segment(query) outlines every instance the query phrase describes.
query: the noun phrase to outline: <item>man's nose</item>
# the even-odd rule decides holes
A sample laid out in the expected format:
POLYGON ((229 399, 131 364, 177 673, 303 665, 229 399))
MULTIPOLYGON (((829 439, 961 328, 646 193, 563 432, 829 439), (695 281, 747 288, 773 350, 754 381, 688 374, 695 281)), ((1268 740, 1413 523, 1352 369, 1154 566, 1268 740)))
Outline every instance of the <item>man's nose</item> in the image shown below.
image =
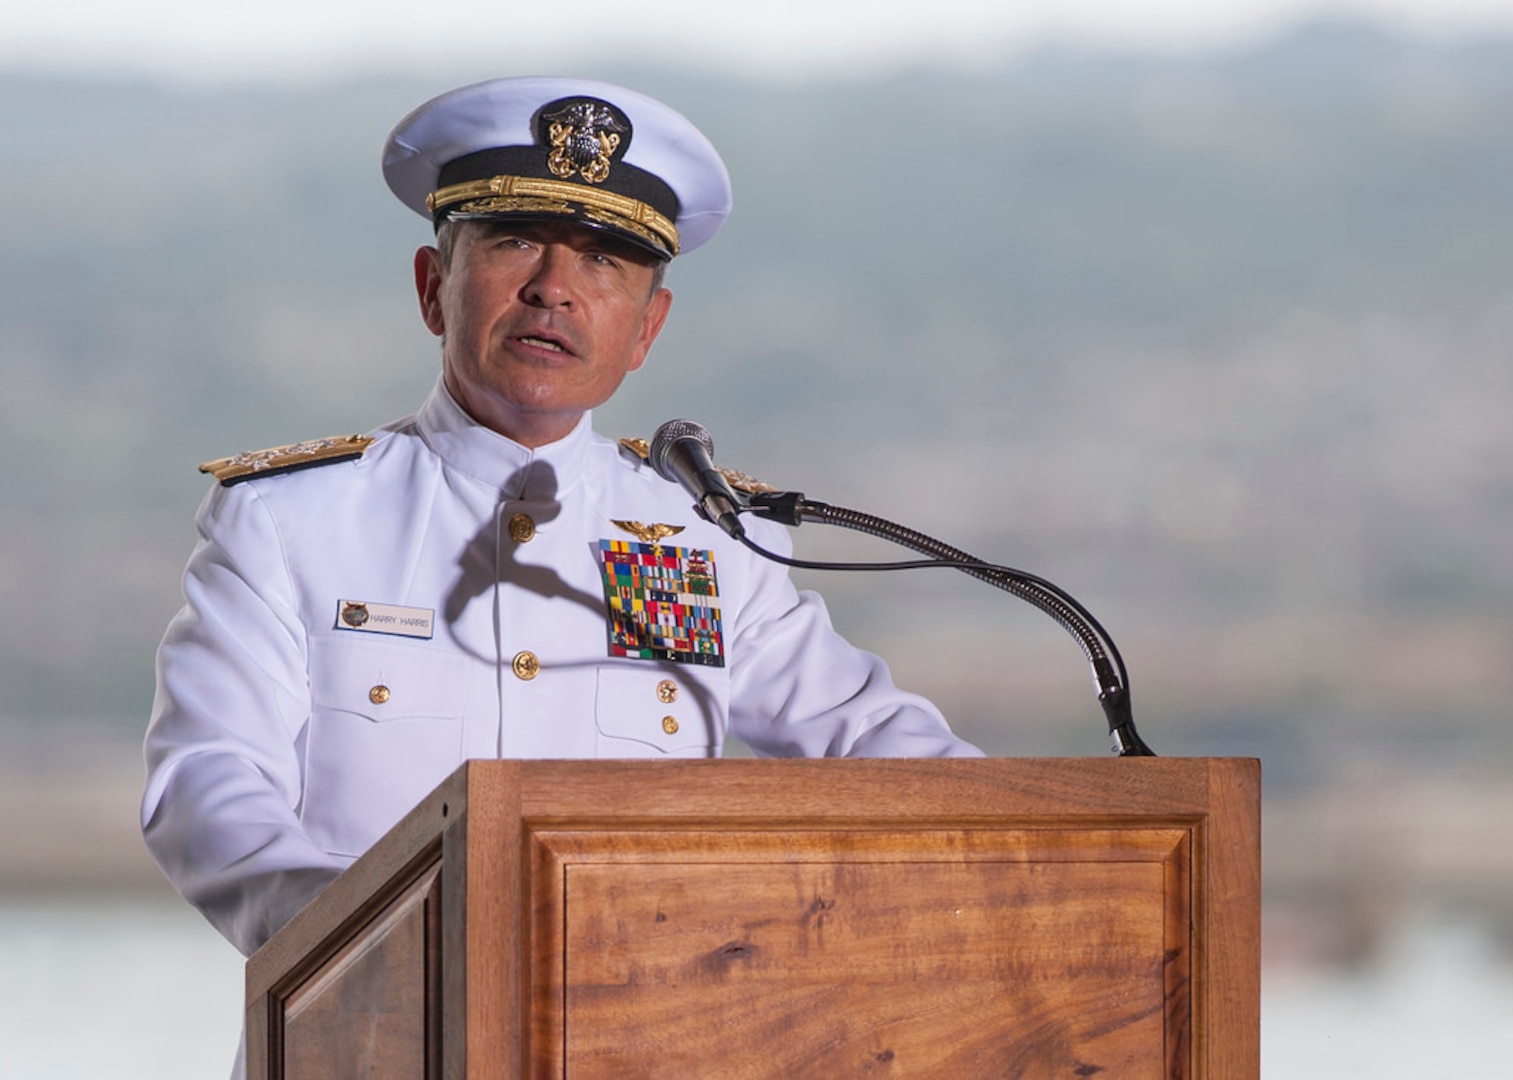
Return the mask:
POLYGON ((542 248, 533 272, 524 286, 523 297, 530 304, 543 307, 569 306, 574 302, 575 286, 573 278, 573 251, 556 244, 545 244, 542 248))

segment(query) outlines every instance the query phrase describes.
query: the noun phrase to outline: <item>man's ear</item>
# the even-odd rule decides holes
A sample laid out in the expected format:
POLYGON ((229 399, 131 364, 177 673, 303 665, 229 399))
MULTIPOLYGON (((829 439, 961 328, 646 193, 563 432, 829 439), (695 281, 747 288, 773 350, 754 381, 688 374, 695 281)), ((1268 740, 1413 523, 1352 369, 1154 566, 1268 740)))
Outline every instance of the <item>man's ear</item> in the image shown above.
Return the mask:
POLYGON ((444 275, 440 254, 434 246, 423 246, 416 251, 413 265, 416 290, 423 322, 434 335, 441 336, 446 332, 440 299, 440 291, 444 275))
POLYGON ((628 370, 638 370, 641 366, 665 323, 673 298, 671 291, 664 287, 657 290, 650 299, 638 334, 636 351, 628 370))

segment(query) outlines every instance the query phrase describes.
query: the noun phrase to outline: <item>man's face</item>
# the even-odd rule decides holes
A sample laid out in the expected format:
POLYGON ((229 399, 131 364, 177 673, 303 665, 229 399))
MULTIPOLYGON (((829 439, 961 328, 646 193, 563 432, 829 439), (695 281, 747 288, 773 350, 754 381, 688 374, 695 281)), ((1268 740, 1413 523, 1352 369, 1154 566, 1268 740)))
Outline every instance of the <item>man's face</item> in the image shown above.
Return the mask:
POLYGON ((590 229, 568 225, 464 222, 457 229, 449 266, 444 266, 435 248, 421 248, 415 256, 415 277, 423 318, 433 334, 444 335, 443 374, 450 393, 476 420, 526 446, 538 446, 564 437, 585 413, 611 397, 627 374, 641 366, 666 317, 672 293, 653 286, 654 269, 633 250, 590 229))

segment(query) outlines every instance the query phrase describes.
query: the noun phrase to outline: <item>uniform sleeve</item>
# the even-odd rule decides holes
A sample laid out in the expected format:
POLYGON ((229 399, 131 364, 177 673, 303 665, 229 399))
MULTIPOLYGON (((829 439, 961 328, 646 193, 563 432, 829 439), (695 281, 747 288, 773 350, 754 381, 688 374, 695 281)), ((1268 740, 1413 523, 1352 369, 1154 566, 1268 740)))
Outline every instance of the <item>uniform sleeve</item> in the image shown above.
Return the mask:
POLYGON ((141 813, 146 844, 170 880, 243 954, 251 954, 342 870, 347 862, 312 843, 297 817, 302 788, 299 747, 311 712, 305 636, 276 525, 251 483, 212 490, 197 518, 200 538, 184 576, 185 606, 171 622, 158 654, 156 695, 145 744, 147 782, 141 813))
MULTIPOLYGON (((897 688, 881 658, 852 646, 833 629, 823 600, 813 592, 797 592, 783 566, 751 554, 750 593, 737 616, 731 655, 730 723, 733 733, 759 755, 787 757, 983 757, 979 749, 956 736, 932 702, 897 688)), ((754 540, 765 548, 786 555, 792 548, 785 529, 756 521, 749 526, 754 540)))

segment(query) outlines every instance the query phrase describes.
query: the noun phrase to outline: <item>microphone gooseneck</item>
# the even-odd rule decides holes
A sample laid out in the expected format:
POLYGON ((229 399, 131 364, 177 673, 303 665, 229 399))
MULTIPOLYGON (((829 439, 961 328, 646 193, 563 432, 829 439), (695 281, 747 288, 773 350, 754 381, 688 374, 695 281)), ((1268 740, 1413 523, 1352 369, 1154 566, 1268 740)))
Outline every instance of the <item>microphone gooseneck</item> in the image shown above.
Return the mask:
POLYGON ((954 568, 1027 601, 1051 617, 1077 641, 1089 663, 1099 702, 1106 717, 1112 750, 1120 756, 1156 756, 1135 729, 1126 666, 1111 636, 1085 607, 1063 589, 1042 578, 1023 571, 986 562, 927 535, 870 514, 805 499, 801 493, 781 492, 751 496, 749 511, 794 527, 808 520, 859 530, 930 556, 926 561, 883 564, 837 564, 788 559, 761 549, 749 539, 742 540, 747 547, 775 561, 805 569, 905 569, 935 567, 954 568))

